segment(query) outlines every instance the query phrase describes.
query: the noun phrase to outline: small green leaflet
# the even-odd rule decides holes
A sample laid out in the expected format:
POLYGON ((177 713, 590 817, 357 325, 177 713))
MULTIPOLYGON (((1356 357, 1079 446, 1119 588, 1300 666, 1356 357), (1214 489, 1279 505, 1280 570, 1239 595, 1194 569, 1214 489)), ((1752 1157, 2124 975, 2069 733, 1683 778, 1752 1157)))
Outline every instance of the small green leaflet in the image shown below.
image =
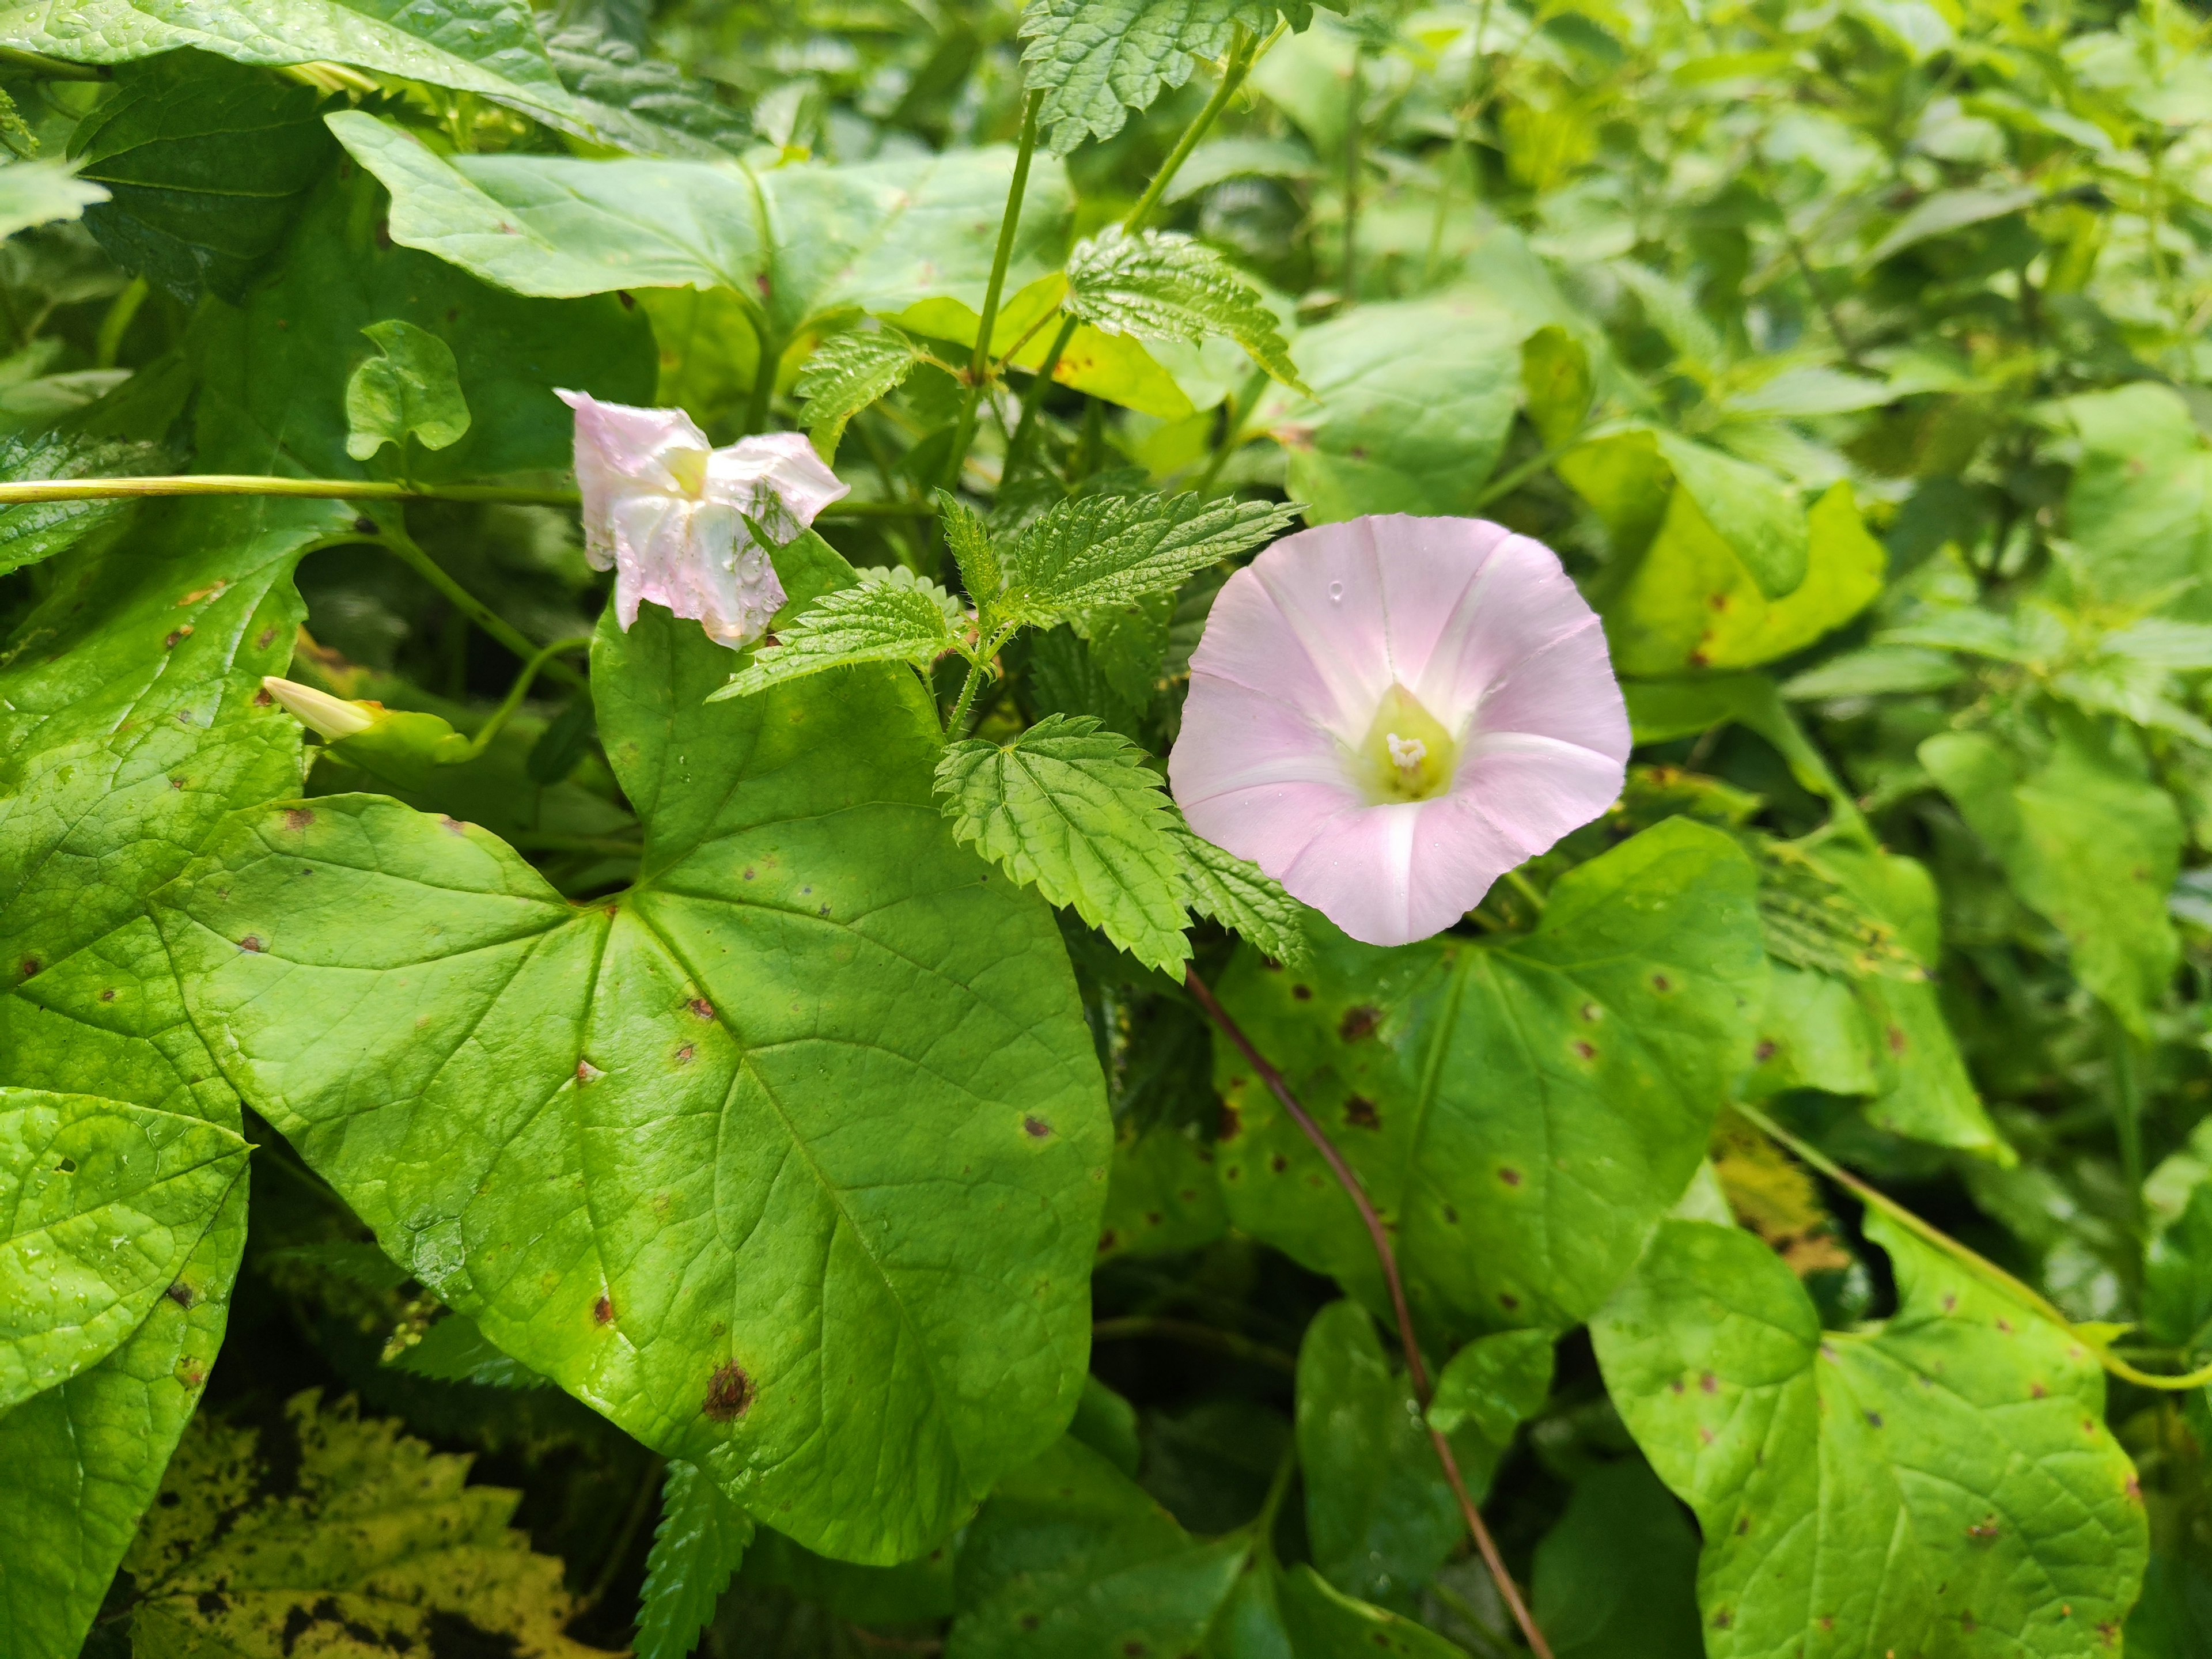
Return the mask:
POLYGON ((1193 237, 1178 233, 1147 230, 1131 235, 1116 226, 1077 246, 1066 262, 1067 312, 1109 333, 1200 341, 1210 335, 1224 335, 1237 341, 1272 378, 1298 391, 1310 392, 1297 375, 1273 314, 1256 290, 1243 281, 1218 252, 1193 237))
POLYGON ((299 1445, 296 1472, 279 1486, 259 1460, 255 1433, 197 1419, 165 1476, 163 1491, 125 1564, 143 1595, 131 1613, 131 1648, 139 1656, 221 1653, 243 1659, 283 1659, 304 1636, 310 1652, 424 1652, 455 1642, 479 1650, 523 1652, 539 1659, 595 1659, 599 1653, 562 1633, 575 1604, 562 1586, 561 1561, 532 1552, 527 1535, 509 1525, 520 1493, 468 1482, 470 1458, 435 1453, 387 1421, 360 1419, 350 1402, 325 1407, 313 1391, 292 1398, 286 1409, 299 1445))
POLYGON ((1171 591, 1193 572, 1261 546, 1290 526, 1298 509, 1291 505, 1205 499, 1189 492, 1175 496, 1088 496, 1057 504, 1022 531, 1006 553, 1012 584, 998 602, 986 608, 986 628, 1010 622, 1042 625, 1092 608, 1129 605, 1150 593, 1171 591))
POLYGON ((952 553, 969 596, 979 607, 995 599, 1005 586, 1006 574, 989 530, 983 519, 948 491, 940 489, 933 493, 939 514, 939 525, 947 546, 952 553))
POLYGON ((735 1507, 697 1465, 681 1460, 669 1462, 663 1489, 661 1517, 648 1556, 635 1650, 636 1659, 688 1659, 753 1537, 756 1525, 749 1516, 735 1507))
POLYGON ((108 201, 109 192, 100 185, 77 179, 75 167, 64 161, 16 161, 0 167, 0 239, 37 225, 79 218, 87 208, 108 201))
POLYGON ((898 662, 925 671, 939 656, 959 649, 967 619, 956 601, 935 583, 901 568, 862 570, 860 585, 826 593, 756 651, 751 663, 708 697, 709 702, 744 696, 816 673, 861 664, 898 662))
POLYGON ((386 1362, 401 1370, 437 1380, 501 1388, 535 1389, 552 1386, 551 1380, 520 1364, 486 1338, 475 1321, 463 1314, 449 1313, 432 1325, 416 1340, 386 1362))
POLYGON ((100 1362, 125 1341, 174 1283, 245 1170, 248 1146, 235 1131, 204 1119, 87 1096, 0 1085, 0 1413, 100 1362))
POLYGON ((1430 1426, 1447 1435, 1478 1501, 1486 1492, 1518 1429, 1540 1409, 1547 1397, 1555 1367, 1553 1336, 1539 1330, 1507 1331, 1476 1339, 1452 1357, 1438 1376, 1427 1418, 1430 1426))
POLYGON ((1177 819, 1169 830, 1182 871, 1188 908, 1243 937, 1268 958, 1286 967, 1303 966, 1311 957, 1302 920, 1310 912, 1255 866, 1195 835, 1177 819))
POLYGON ((831 336, 818 346, 799 376, 794 390, 805 401, 806 428, 817 450, 825 460, 833 461, 843 431, 853 416, 901 385, 922 356, 916 345, 902 332, 886 325, 875 331, 850 331, 831 336))
MULTIPOLYGON (((1038 116, 1052 154, 1065 155, 1090 137, 1110 138, 1121 129, 1129 112, 1147 109, 1163 90, 1184 84, 1199 58, 1219 58, 1229 52, 1237 26, 1261 36, 1274 24, 1279 0, 1034 0, 1023 15, 1019 33, 1027 41, 1023 66, 1028 87, 1045 94, 1038 116)), ((1293 0, 1286 9, 1299 27, 1310 17, 1309 0, 1293 0)))
POLYGON ((1668 1221, 1624 1287, 1592 1322, 1592 1337, 1612 1396, 1662 1479, 1696 1510, 1705 1540, 1699 1584, 1709 1653, 1717 1659, 1788 1653, 2016 1655, 2073 1659, 2106 1653, 2143 1573, 2148 1528, 2133 1468, 2104 1424, 2104 1378, 2081 1343, 1869 1211, 1865 1233, 1890 1255, 1899 1281, 1899 1310, 1883 1324, 1853 1332, 1824 1331, 1814 1305, 1786 1265, 1752 1233, 1704 1222, 1668 1221))
POLYGON ((371 323, 361 331, 379 349, 355 369, 345 387, 345 410, 349 431, 345 451, 355 460, 368 460, 387 443, 398 446, 404 456, 410 434, 431 451, 447 448, 465 435, 471 422, 453 351, 443 339, 400 319, 371 323))
POLYGON ((938 769, 938 787, 957 839, 971 844, 1055 904, 1068 907, 1137 958, 1178 979, 1189 956, 1181 866, 1170 834, 1174 815, 1158 775, 1145 765, 1141 750, 1093 718, 1050 715, 1006 745, 971 738, 950 744, 938 769))

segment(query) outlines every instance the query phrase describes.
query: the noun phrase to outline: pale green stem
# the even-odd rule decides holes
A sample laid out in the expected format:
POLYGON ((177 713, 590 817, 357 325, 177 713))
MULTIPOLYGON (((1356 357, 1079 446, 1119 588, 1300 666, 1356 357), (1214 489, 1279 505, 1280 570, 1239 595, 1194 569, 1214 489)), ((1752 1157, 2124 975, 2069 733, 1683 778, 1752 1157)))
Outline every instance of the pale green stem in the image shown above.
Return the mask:
POLYGON ((100 324, 96 335, 94 367, 104 370, 115 367, 123 339, 150 292, 147 279, 142 275, 133 278, 110 306, 100 324))
POLYGON ((113 71, 109 66, 78 64, 24 49, 0 47, 0 65, 21 70, 47 79, 86 82, 111 80, 113 71))
POLYGON ((1061 357, 1079 325, 1074 316, 1064 318, 1033 379, 1012 438, 1009 441, 1001 478, 1001 487, 1015 477, 1032 445, 1041 407, 1054 382, 1054 377, 1061 357))
POLYGON ((1255 369, 1236 393, 1230 420, 1220 441, 1193 489, 1201 497, 1209 493, 1231 455, 1241 446, 1247 428, 1269 379, 1264 369, 1255 369))
POLYGON ((980 641, 968 674, 945 724, 945 733, 947 742, 957 741, 966 735, 965 726, 976 698, 989 673, 989 665, 1015 631, 1012 626, 1000 629, 988 639, 980 641))
MULTIPOLYGON (((528 662, 540 648, 524 634, 465 590, 415 542, 395 515, 379 523, 375 533, 364 532, 363 538, 382 546, 418 574, 459 611, 517 657, 528 662)), ((587 683, 585 676, 550 657, 544 665, 549 672, 573 687, 581 688, 587 683)))
MULTIPOLYGON (((575 489, 480 484, 423 484, 387 480, 303 479, 250 475, 206 474, 0 482, 0 507, 28 503, 66 501, 179 496, 257 496, 365 501, 446 501, 467 503, 495 503, 576 507, 581 499, 575 489)), ((933 503, 840 501, 823 508, 820 516, 834 518, 927 518, 935 515, 933 503)))
POLYGON ((1540 915, 1547 908, 1547 897, 1518 869, 1506 872, 1504 878, 1540 915))
POLYGON ((1041 94, 1031 94, 1026 101, 1018 149, 967 374, 969 381, 941 486, 949 491, 957 488, 975 433, 978 404, 989 382, 991 349, 1006 274, 1017 233, 1036 140, 1041 94))
POLYGON ((585 635, 558 641, 541 647, 526 659, 505 699, 479 729, 470 743, 467 759, 481 756, 520 708, 538 674, 556 653, 590 647, 592 636, 585 635))
POLYGON ((1342 278, 1339 287, 1342 303, 1348 307, 1356 302, 1356 245, 1359 177, 1359 124, 1361 112, 1364 45, 1355 46, 1349 85, 1345 144, 1342 278))
POLYGON ((2179 1376, 2164 1376, 2142 1371, 2076 1328, 2059 1309, 2027 1285, 1845 1170, 1812 1145, 1790 1133, 1752 1105, 1737 1101, 1731 1109, 1806 1163, 1929 1245, 1948 1255, 1990 1285, 2052 1322, 2095 1355, 2106 1371, 2139 1386, 2162 1391, 2190 1391, 2212 1383, 2212 1365, 2179 1376))
POLYGON ((2142 1221, 2142 1192, 2145 1174, 2142 1135, 2143 1102, 2135 1037, 2109 1008, 2103 1011, 2109 1064, 2112 1071, 2115 1128, 2120 1155, 2123 1178, 2129 1198, 2131 1223, 2140 1231, 2142 1221))

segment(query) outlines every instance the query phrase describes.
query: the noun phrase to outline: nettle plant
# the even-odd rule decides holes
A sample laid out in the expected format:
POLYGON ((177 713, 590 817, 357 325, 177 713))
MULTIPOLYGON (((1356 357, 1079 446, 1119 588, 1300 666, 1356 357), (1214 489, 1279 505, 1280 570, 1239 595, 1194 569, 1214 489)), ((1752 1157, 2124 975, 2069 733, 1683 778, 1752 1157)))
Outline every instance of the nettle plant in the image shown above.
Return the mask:
POLYGON ((1364 4, 1344 17, 1245 0, 1073 0, 872 10, 459 0, 0 6, 0 1655, 946 1654, 1133 1659, 1570 1655, 2185 1656, 2212 1644, 2212 890, 2185 859, 2212 849, 2212 53, 2177 8, 1364 4))

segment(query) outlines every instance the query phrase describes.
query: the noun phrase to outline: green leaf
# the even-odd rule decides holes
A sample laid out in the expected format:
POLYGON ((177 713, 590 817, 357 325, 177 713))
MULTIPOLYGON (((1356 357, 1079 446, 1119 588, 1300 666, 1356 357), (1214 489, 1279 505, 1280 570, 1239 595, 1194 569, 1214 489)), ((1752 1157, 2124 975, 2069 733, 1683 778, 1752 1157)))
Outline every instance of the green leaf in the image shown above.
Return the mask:
MULTIPOLYGON (((1394 1234, 1410 1301, 1422 1328, 1455 1343, 1498 1328, 1565 1328, 1601 1304, 1697 1170, 1717 1109, 1747 1059, 1765 981, 1751 862, 1721 831, 1673 818, 1562 877, 1535 931, 1487 942, 1447 937, 1388 951, 1358 945, 1316 923, 1313 969, 1276 972, 1243 955, 1218 987, 1222 1000, 1334 1140, 1394 1234), (1561 1147, 1577 1149, 1571 1170, 1558 1164, 1561 1147)), ((1344 1285, 1375 1310, 1389 1307, 1364 1227, 1317 1154, 1231 1048, 1217 1041, 1216 1078, 1230 1109, 1215 1164, 1236 1225, 1344 1285)))
MULTIPOLYGON (((342 144, 392 193, 390 233, 394 241, 440 256, 487 282, 526 295, 564 297, 655 287, 722 288, 757 297, 774 335, 787 338, 809 319, 852 307, 892 316, 923 301, 946 295, 981 306, 1015 159, 1003 146, 843 167, 789 165, 756 173, 738 162, 587 161, 538 155, 440 156, 407 132, 357 111, 326 117, 342 144)), ((1008 281, 1025 285, 1056 262, 1070 198, 1063 168, 1049 161, 1033 165, 1008 281)))
POLYGON ((2197 1186, 2181 1214, 2155 1232, 2143 1258, 2142 1327, 2154 1341, 2178 1349, 2187 1359, 2204 1347, 2212 1331, 2212 1182, 2197 1186))
POLYGON ((718 101, 712 83, 687 76, 675 64, 647 57, 640 44, 565 9, 545 39, 546 54, 578 110, 603 139, 635 155, 718 160, 740 153, 751 130, 744 115, 718 101))
POLYGON ((1852 1333, 1824 1332, 1815 1308, 1787 1266, 1752 1234, 1698 1222, 1667 1222, 1634 1275, 1593 1322, 1592 1334, 1612 1396, 1662 1479, 1695 1510, 1705 1540, 1699 1593, 1708 1651, 1717 1659, 1789 1651, 2087 1655, 2105 1653, 2142 1575, 2147 1528, 2132 1468, 2103 1424, 2103 1376, 2080 1342, 1869 1211, 1866 1235, 1889 1255, 1899 1283, 1899 1310, 1885 1323, 1852 1333))
POLYGON ((1010 620, 1038 626, 1101 607, 1127 605, 1152 593, 1173 592, 1191 573, 1254 550, 1286 529, 1295 508, 1271 503, 1203 499, 1187 492, 1180 495, 1084 496, 1056 504, 1020 532, 1001 556, 1011 568, 1011 586, 997 604, 986 609, 985 626, 993 629, 1010 620))
POLYGON ((669 1463, 663 1489, 661 1517, 648 1555, 635 1649, 637 1659, 688 1659, 705 1626, 712 1622, 718 1601, 741 1562, 756 1531, 753 1519, 731 1504, 714 1480, 695 1464, 675 1459, 669 1463))
MULTIPOLYGON (((185 1018, 173 971, 144 906, 234 808, 297 791, 301 769, 299 726, 261 696, 260 677, 283 669, 303 611, 289 578, 301 552, 348 521, 337 505, 234 499, 150 504, 125 536, 84 540, 48 564, 52 589, 0 656, 0 1048, 13 1085, 93 1095, 239 1133, 239 1105, 185 1018)), ((241 1180, 173 1280, 183 1296, 157 1295, 137 1330, 105 1360, 0 1416, 0 1455, 15 1475, 9 1504, 0 1506, 0 1650, 46 1659, 75 1654, 214 1361, 244 1238, 246 1200, 241 1180)))
POLYGON ((1288 453, 1288 493, 1304 503, 1310 523, 1333 522, 1370 514, 1474 514, 1509 434, 1520 394, 1519 346, 1525 329, 1489 297, 1463 290, 1443 297, 1364 305, 1297 335, 1293 348, 1314 396, 1310 399, 1272 390, 1256 415, 1257 428, 1273 436, 1288 453))
POLYGON ((2202 621, 2212 617, 2212 596, 2205 584, 2212 574, 2212 448, 2176 390, 2152 381, 2069 398, 2060 405, 2081 439, 2082 454, 2065 499, 2069 538, 2053 550, 2088 594, 2116 605, 2168 601, 2168 613, 2202 621))
POLYGON ((1733 546, 1712 527, 1687 488, 1673 490, 1659 532, 1626 582, 1608 597, 1604 610, 1616 668, 1623 673, 1658 677, 1698 669, 1747 668, 1796 653, 1856 616, 1881 593, 1887 561, 1882 545, 1866 531, 1848 483, 1837 483, 1804 516, 1808 553, 1803 580, 1784 598, 1769 600, 1733 546))
POLYGON ((934 492, 939 526, 948 549, 953 555, 969 597, 979 608, 996 599, 1005 587, 1006 575, 997 548, 984 520, 946 490, 934 492))
POLYGON ((115 91, 70 135, 70 155, 82 179, 105 186, 111 199, 87 210, 85 226, 125 270, 143 274, 189 306, 205 290, 235 303, 260 265, 276 250, 312 185, 326 168, 336 149, 319 115, 322 93, 271 74, 195 52, 182 52, 118 68, 115 91))
POLYGON ((418 1340, 386 1363, 415 1375, 441 1381, 492 1387, 528 1389, 550 1386, 550 1380, 524 1366, 489 1341, 474 1321, 463 1314, 449 1313, 431 1325, 418 1340))
POLYGON ((829 670, 875 663, 903 663, 925 672, 939 657, 958 648, 968 620, 956 601, 938 585, 902 568, 870 568, 857 586, 827 593, 789 621, 780 623, 772 641, 756 648, 748 665, 707 698, 709 702, 744 696, 829 670))
POLYGON ((1809 793, 1827 799, 1839 817, 1855 817, 1856 809, 1850 793, 1809 739, 1770 678, 1756 672, 1691 676, 1681 679, 1624 683, 1634 740, 1639 744, 1661 743, 1732 723, 1741 725, 1767 740, 1783 757, 1793 779, 1809 793))
POLYGON ((1200 838, 1178 821, 1170 830, 1184 882, 1185 901, 1189 908, 1241 936, 1270 960, 1291 968, 1303 967, 1311 958, 1304 924, 1310 912, 1258 867, 1200 838))
POLYGON ((901 385, 921 357, 913 342, 898 331, 887 326, 875 331, 849 331, 831 336, 811 356, 794 387, 798 396, 805 400, 807 428, 818 453, 833 462, 840 439, 851 417, 901 385))
POLYGON ((347 453, 355 460, 368 461, 387 442, 404 452, 410 434, 428 450, 442 450, 461 439, 471 424, 471 414, 459 383, 459 371, 452 349, 444 340, 403 320, 394 319, 368 325, 362 331, 381 354, 363 360, 346 382, 347 453))
MULTIPOLYGON (((1794 594, 1805 581, 1811 558, 1807 515, 1790 490, 1767 471, 1668 431, 1658 428, 1650 434, 1681 493, 1685 491, 1710 529, 1730 549, 1751 576, 1758 592, 1771 599, 1794 594)), ((1855 570, 1848 551, 1831 555, 1855 570)))
POLYGON ((1121 130, 1129 112, 1147 109, 1164 90, 1185 84, 1199 58, 1217 59, 1227 54, 1239 25, 1255 35, 1265 35, 1274 22, 1279 0, 1032 0, 1023 14, 1019 33, 1026 41, 1023 65, 1026 84, 1044 94, 1038 118, 1051 154, 1064 156, 1089 137, 1110 138, 1121 130))
POLYGON ((953 845, 931 796, 939 741, 923 690, 905 670, 856 671, 827 699, 787 690, 709 705, 728 653, 652 605, 626 635, 603 621, 592 675, 605 748, 646 833, 639 885, 579 908, 484 832, 368 797, 334 797, 240 815, 161 905, 165 943, 186 969, 195 1023, 219 1034, 228 1074, 420 1280, 520 1361, 557 1380, 665 1455, 701 1463, 747 1511, 826 1553, 890 1562, 926 1549, 1063 1425, 1079 1387, 1109 1133, 1094 1054, 1048 913, 953 845))
POLYGON ((1336 1589, 1364 1599, 1407 1606, 1449 1556, 1465 1528, 1403 1371, 1388 1361, 1367 1311, 1354 1302, 1340 1300, 1316 1315, 1300 1346, 1296 1390, 1297 1443, 1305 1495, 1305 1518, 1315 1566, 1336 1589))
POLYGON ((1077 246, 1066 263, 1066 312, 1106 331, 1198 342, 1213 334, 1234 339, 1273 379, 1301 392, 1310 391, 1297 378, 1273 315, 1256 290, 1243 281, 1219 253, 1194 238, 1177 233, 1146 230, 1132 235, 1113 226, 1077 246))
POLYGON ((1640 1457, 1595 1467, 1577 1480, 1565 1515, 1535 1548, 1532 1612, 1559 1659, 1705 1659, 1696 1592, 1698 1540, 1680 1506, 1640 1457))
MULTIPOLYGON (((567 470, 573 463, 574 414, 553 394, 555 386, 585 389, 611 402, 650 403, 657 374, 649 323, 609 297, 560 303, 522 300, 488 289, 443 264, 380 236, 376 185, 358 173, 320 185, 294 232, 278 277, 252 288, 240 307, 206 307, 196 317, 187 345, 202 377, 193 417, 201 470, 345 477, 367 476, 368 469, 349 453, 349 375, 363 354, 363 331, 397 320, 434 338, 451 352, 463 407, 475 416, 464 434, 439 448, 409 450, 408 475, 422 483, 476 479, 526 470, 567 470)), ((421 345, 404 367, 421 374, 428 345, 421 345)), ((448 423, 459 413, 441 401, 436 413, 448 423)), ((426 371, 434 386, 441 364, 426 371)))
POLYGON ((1878 264, 1915 245, 1966 227, 2016 212, 2039 200, 2041 191, 2021 186, 1991 188, 1976 186, 1936 191, 1917 201, 1866 255, 1867 264, 1878 264))
POLYGON ((1124 1475, 1134 1480, 1142 1455, 1136 1410, 1127 1400, 1093 1376, 1086 1377, 1085 1389, 1068 1431, 1069 1437, 1098 1452, 1124 1475))
POLYGON ((2099 736, 2083 722, 2063 723, 2047 759, 2027 764, 1990 732, 1955 731, 1928 738, 1918 748, 1921 762, 2002 866, 2013 892, 2066 937, 2075 976, 2134 1031, 2146 1031, 2150 1012, 2162 1001, 2179 958, 2179 944, 2166 906, 2178 872, 2184 830, 2177 808, 2124 738, 2099 736))
POLYGON ((1146 765, 1141 750, 1092 719, 1050 715, 1006 744, 971 738, 949 745, 938 769, 938 787, 956 839, 971 845, 1054 904, 1070 908, 1140 961, 1178 978, 1189 954, 1180 862, 1170 835, 1174 817, 1159 775, 1146 765))
POLYGON ((1438 1376, 1428 1414, 1428 1424, 1448 1437, 1473 1493, 1479 1502, 1486 1492, 1521 1425, 1536 1414, 1548 1397, 1555 1364, 1551 1336, 1540 1331, 1508 1331, 1474 1340, 1455 1354, 1438 1376))
MULTIPOLYGON (((1145 1128, 1126 1117, 1117 1132, 1107 1204, 1097 1253, 1100 1263, 1123 1256, 1144 1259, 1187 1255, 1226 1235, 1229 1224, 1212 1167, 1212 1149, 1180 1125, 1163 1121, 1145 1128)), ((1187 1067, 1194 1057, 1177 1048, 1170 1057, 1187 1067)), ((1196 1061, 1205 1064, 1204 1031, 1200 1030, 1196 1061)))
POLYGON ((58 161, 15 161, 0 167, 0 239, 35 226, 80 218, 86 209, 108 200, 108 192, 103 186, 79 180, 73 166, 58 161))
POLYGON ((1588 418, 1594 391, 1588 352, 1581 343, 1559 325, 1549 325, 1531 333, 1522 345, 1522 375, 1524 409, 1547 449, 1560 449, 1572 440, 1588 418))
POLYGON ((204 1120, 86 1096, 0 1086, 0 1413, 96 1364, 120 1346, 173 1285, 243 1175, 248 1147, 237 1133, 204 1120))
MULTIPOLYGON (((160 470, 166 461, 161 451, 151 445, 70 436, 49 431, 0 439, 0 478, 9 482, 143 474, 160 470)), ((0 575, 53 556, 94 533, 121 525, 130 515, 133 504, 123 500, 28 502, 0 507, 0 575)))
POLYGON ((526 1534, 508 1526, 520 1493, 467 1482, 470 1459, 435 1453, 387 1421, 360 1419, 351 1402, 322 1407, 313 1391, 291 1399, 286 1412, 298 1439, 297 1472, 280 1489, 259 1459, 255 1432, 199 1420, 179 1451, 155 1507, 125 1563, 142 1594, 131 1616, 133 1651, 153 1659, 217 1652, 246 1659, 274 1659, 322 1626, 328 1651, 406 1653, 457 1640, 562 1659, 588 1659, 599 1651, 566 1638, 562 1629, 574 1610, 558 1559, 532 1553, 526 1534))

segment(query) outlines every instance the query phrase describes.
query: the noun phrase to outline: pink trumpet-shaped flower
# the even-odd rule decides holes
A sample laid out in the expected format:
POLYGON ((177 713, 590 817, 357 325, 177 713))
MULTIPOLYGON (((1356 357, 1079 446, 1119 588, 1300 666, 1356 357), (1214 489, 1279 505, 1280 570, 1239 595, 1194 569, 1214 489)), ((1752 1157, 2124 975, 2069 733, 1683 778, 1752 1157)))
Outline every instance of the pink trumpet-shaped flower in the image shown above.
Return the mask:
POLYGON ((1618 796, 1632 741, 1600 623, 1548 548, 1485 520, 1387 515, 1316 527, 1275 543, 1223 587, 1192 660, 1190 693, 1169 767, 1173 793, 1196 833, 1257 866, 1358 940, 1402 945, 1441 932, 1480 902, 1497 878, 1602 812, 1618 796))
POLYGON ((664 605, 678 617, 700 620, 709 637, 736 649, 759 637, 786 597, 771 560, 746 523, 748 516, 780 546, 789 542, 848 489, 823 464, 803 434, 757 434, 717 450, 684 410, 605 404, 585 393, 560 390, 556 393, 575 410, 575 468, 582 495, 586 556, 595 568, 617 570, 617 618, 627 631, 644 599, 664 605))

